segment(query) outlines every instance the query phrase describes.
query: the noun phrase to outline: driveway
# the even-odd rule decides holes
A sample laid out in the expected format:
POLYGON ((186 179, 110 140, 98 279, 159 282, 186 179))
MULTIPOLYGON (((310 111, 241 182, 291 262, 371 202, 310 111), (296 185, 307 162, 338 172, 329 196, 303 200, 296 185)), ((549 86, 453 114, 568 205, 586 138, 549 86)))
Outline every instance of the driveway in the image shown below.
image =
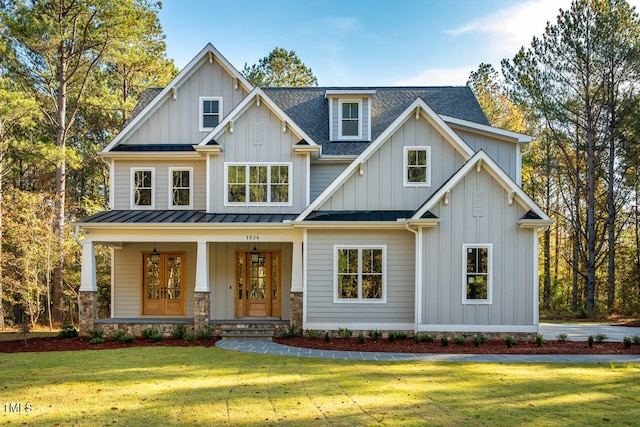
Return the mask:
POLYGON ((586 341, 589 335, 605 334, 607 337, 606 341, 622 342, 625 336, 631 337, 635 335, 640 335, 640 327, 635 327, 613 326, 608 324, 590 323, 539 323, 539 332, 543 335, 546 340, 556 340, 558 335, 565 333, 571 341, 586 341))

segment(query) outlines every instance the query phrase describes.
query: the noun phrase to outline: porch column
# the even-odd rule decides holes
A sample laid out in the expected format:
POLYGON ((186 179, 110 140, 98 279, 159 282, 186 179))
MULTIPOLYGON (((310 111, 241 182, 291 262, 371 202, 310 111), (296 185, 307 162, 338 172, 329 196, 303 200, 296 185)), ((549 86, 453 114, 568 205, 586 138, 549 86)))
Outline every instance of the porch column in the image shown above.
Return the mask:
POLYGON ((79 317, 79 327, 81 335, 86 335, 89 330, 94 328, 98 313, 97 304, 97 292, 95 247, 92 241, 84 240, 82 247, 81 284, 78 295, 79 317))
POLYGON ((209 265, 208 242, 204 241, 197 241, 197 248, 196 275, 196 280, 194 292, 194 331, 196 332, 203 329, 209 325, 210 311, 210 296, 209 273, 209 265))
POLYGON ((302 328, 303 310, 303 252, 302 243, 294 242, 293 244, 292 259, 291 283, 290 306, 290 324, 295 326, 300 329, 302 328))

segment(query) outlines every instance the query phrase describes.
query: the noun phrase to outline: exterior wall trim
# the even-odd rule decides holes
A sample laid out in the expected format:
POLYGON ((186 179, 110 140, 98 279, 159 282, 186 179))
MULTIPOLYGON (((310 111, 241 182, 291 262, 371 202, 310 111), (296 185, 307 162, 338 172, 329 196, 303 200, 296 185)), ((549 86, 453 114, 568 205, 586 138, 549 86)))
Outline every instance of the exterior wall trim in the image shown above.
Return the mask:
POLYGON ((537 333, 539 329, 538 325, 493 325, 487 324, 483 325, 475 324, 418 324, 417 331, 422 332, 471 332, 488 333, 492 332, 503 333, 514 332, 527 333, 537 333))
POLYGON ((346 328, 354 330, 369 330, 377 328, 379 330, 415 330, 415 323, 380 323, 358 322, 313 322, 307 323, 306 320, 303 324, 303 329, 322 330, 337 330, 341 328, 346 328))
POLYGON ((194 184, 195 186, 194 177, 194 167, 168 167, 168 200, 167 205, 169 210, 193 210, 194 184), (189 171, 189 205, 179 206, 173 205, 173 171, 189 171))
POLYGON ((130 167, 130 180, 129 182, 130 186, 129 190, 130 192, 130 210, 154 210, 155 208, 156 193, 157 191, 155 179, 155 167, 130 167), (134 176, 137 171, 151 171, 151 206, 139 206, 135 205, 135 186, 134 184, 135 180, 134 176))

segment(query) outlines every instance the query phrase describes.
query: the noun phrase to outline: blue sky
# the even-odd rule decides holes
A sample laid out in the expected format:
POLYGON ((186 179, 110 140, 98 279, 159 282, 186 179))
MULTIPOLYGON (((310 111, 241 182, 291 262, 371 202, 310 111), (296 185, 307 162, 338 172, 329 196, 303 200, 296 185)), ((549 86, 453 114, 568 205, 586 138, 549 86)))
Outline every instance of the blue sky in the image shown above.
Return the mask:
MULTIPOLYGON (((167 53, 181 70, 209 41, 240 71, 246 62, 251 65, 277 47, 293 50, 307 66, 311 67, 321 86, 464 85, 470 72, 483 62, 493 64, 499 71, 502 58, 512 58, 521 46, 529 46, 533 35, 541 36, 548 20, 554 22, 559 8, 568 8, 571 0, 293 0, 164 0, 159 19, 166 35, 167 53)), ((631 4, 640 4, 640 0, 631 0, 631 4)))

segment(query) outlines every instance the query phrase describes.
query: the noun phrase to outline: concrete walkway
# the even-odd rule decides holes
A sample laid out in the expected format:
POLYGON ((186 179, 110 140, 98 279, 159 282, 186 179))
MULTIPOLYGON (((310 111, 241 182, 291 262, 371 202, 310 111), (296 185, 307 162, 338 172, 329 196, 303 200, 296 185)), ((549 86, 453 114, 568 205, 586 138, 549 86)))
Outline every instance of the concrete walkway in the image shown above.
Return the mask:
MULTIPOLYGON (((217 342, 216 346, 222 349, 243 352, 248 352, 273 355, 309 358, 321 358, 351 360, 394 361, 460 362, 532 363, 640 363, 640 355, 532 355, 492 354, 446 354, 400 353, 355 352, 343 351, 321 350, 293 347, 277 344, 270 340, 246 339, 225 339, 217 342)), ((557 339, 557 334, 566 333, 571 340, 586 340, 588 336, 603 333, 608 336, 608 341, 621 341, 624 336, 640 335, 640 328, 630 328, 596 324, 540 324, 540 330, 546 339, 557 339)))

